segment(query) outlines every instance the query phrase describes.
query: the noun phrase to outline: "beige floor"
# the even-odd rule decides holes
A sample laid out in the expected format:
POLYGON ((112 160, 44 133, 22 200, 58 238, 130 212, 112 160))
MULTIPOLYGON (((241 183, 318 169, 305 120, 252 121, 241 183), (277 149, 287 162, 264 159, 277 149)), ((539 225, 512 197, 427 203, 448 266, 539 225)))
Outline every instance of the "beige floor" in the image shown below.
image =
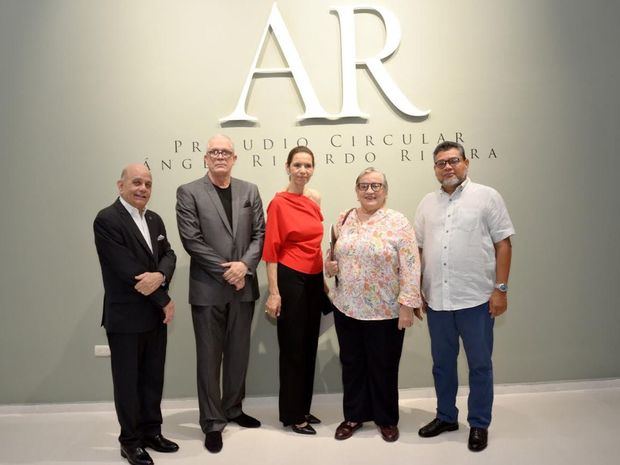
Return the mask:
MULTIPOLYGON (((174 454, 151 453, 156 464, 221 464, 236 465, 255 464, 324 465, 431 464, 454 465, 462 464, 527 465, 620 464, 620 380, 550 384, 497 386, 493 422, 488 450, 477 454, 469 452, 466 447, 468 428, 461 420, 461 430, 431 439, 422 439, 417 436, 417 428, 434 417, 434 399, 429 389, 401 391, 401 440, 390 444, 383 442, 373 424, 368 424, 347 441, 334 441, 333 432, 341 420, 340 399, 338 395, 316 397, 313 412, 323 420, 316 437, 301 436, 282 429, 277 420, 277 403, 275 398, 259 398, 246 400, 246 411, 262 419, 263 427, 257 430, 244 430, 235 425, 227 427, 224 434, 224 448, 220 454, 211 454, 203 448, 203 436, 198 426, 196 400, 166 401, 164 407, 164 434, 180 443, 181 450, 174 454)), ((0 406, 0 464, 122 464, 116 439, 118 427, 110 403, 30 406, 0 406)), ((459 408, 465 413, 466 397, 459 396, 459 408)))

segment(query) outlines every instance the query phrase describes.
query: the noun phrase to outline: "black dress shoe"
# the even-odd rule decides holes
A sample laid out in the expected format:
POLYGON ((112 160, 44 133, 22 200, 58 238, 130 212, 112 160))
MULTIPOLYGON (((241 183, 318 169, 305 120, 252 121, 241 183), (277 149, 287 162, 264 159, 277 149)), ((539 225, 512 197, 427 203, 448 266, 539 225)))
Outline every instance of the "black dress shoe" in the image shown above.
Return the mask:
POLYGON ((308 423, 307 422, 304 426, 300 426, 296 425, 295 424, 291 425, 292 431, 299 434, 311 435, 315 435, 316 434, 316 430, 308 423))
POLYGON ((307 414, 306 416, 305 414, 305 420, 310 424, 320 424, 321 422, 321 420, 311 414, 307 414))
POLYGON ((148 447, 156 451, 166 453, 170 453, 175 452, 179 450, 179 445, 171 441, 164 437, 160 434, 155 434, 157 435, 143 437, 142 442, 143 447, 148 447))
POLYGON ((484 428, 472 427, 470 431, 468 442, 468 446, 469 450, 476 452, 482 451, 487 447, 488 443, 488 430, 484 428))
POLYGON ((131 465, 153 465, 153 461, 148 453, 141 447, 131 447, 121 446, 120 453, 123 458, 126 458, 131 465))
POLYGON ((205 441, 204 443, 206 448, 209 452, 216 453, 220 452, 223 446, 222 439, 222 435, 221 431, 210 431, 205 434, 205 441))
POLYGON ((459 426, 458 422, 452 423, 443 421, 437 418, 431 421, 431 422, 419 429, 418 433, 420 437, 428 438, 437 436, 443 432, 452 431, 458 430, 459 426))
POLYGON ((255 418, 252 417, 242 412, 239 416, 230 419, 229 421, 237 423, 240 426, 246 428, 257 428, 261 426, 261 422, 255 418))

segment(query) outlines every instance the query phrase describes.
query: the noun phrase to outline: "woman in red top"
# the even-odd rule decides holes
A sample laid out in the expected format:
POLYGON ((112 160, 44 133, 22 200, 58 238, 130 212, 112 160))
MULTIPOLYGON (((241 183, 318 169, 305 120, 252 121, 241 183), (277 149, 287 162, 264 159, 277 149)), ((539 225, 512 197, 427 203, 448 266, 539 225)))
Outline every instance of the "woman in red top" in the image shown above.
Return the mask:
POLYGON ((314 172, 314 155, 306 146, 299 146, 292 149, 287 157, 286 168, 290 180, 286 190, 277 193, 268 206, 263 260, 267 263, 269 295, 266 305, 267 313, 277 320, 277 331, 280 350, 279 366, 280 380, 279 403, 279 417, 284 426, 291 426, 294 432, 302 434, 317 434, 310 423, 320 423, 318 419, 310 414, 321 312, 320 308, 324 290, 321 247, 323 228, 319 193, 306 187, 314 172))

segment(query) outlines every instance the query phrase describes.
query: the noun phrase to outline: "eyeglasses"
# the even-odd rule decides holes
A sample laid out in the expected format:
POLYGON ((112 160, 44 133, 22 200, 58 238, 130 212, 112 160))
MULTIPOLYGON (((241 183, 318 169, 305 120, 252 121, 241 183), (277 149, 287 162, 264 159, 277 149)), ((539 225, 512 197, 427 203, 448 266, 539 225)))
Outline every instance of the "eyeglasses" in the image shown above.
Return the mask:
POLYGON ((233 154, 233 152, 229 150, 223 149, 212 149, 207 152, 208 155, 213 159, 221 158, 226 160, 230 158, 233 154))
POLYGON ((362 192, 366 192, 368 190, 369 186, 373 192, 377 192, 381 190, 383 187, 383 183, 358 183, 356 187, 357 187, 358 190, 362 192))
POLYGON ((454 166, 459 164, 463 160, 459 157, 454 157, 446 160, 441 160, 434 162, 435 167, 441 169, 445 168, 446 164, 449 164, 450 166, 454 166))

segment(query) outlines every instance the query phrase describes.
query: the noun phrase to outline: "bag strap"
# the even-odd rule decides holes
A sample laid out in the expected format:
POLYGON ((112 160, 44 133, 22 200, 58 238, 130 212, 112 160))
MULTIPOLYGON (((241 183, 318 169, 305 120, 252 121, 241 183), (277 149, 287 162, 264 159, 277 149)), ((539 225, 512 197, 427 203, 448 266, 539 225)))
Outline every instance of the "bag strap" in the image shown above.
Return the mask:
MULTIPOLYGON (((342 228, 346 222, 347 219, 352 211, 356 209, 355 208, 351 208, 346 212, 342 221, 340 225, 340 229, 339 233, 342 229, 342 228)), ((337 236, 336 239, 337 241, 337 236)))
MULTIPOLYGON (((350 208, 346 213, 340 225, 340 232, 350 214, 355 208, 350 208)), ((336 235, 332 244, 332 254, 336 243, 338 239, 336 235)), ((339 285, 339 281, 338 276, 335 276, 335 284, 337 288, 339 285)))

